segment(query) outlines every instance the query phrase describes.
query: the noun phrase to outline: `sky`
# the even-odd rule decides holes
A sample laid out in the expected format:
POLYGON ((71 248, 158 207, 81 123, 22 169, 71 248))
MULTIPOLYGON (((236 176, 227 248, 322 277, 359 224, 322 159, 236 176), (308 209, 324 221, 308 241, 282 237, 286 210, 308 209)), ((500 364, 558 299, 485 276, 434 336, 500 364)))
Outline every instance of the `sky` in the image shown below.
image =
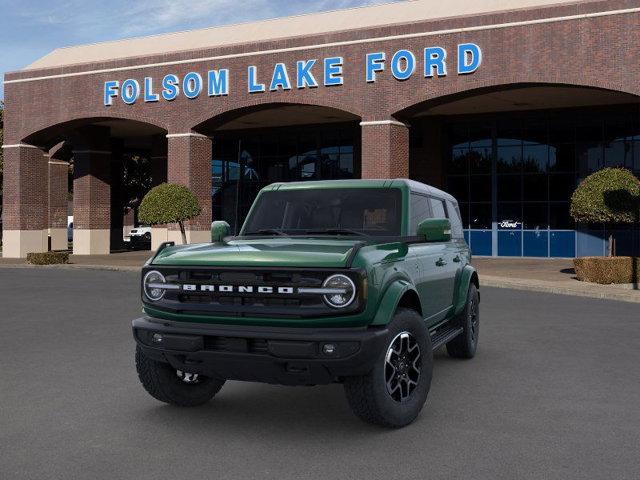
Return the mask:
MULTIPOLYGON (((23 68, 56 48, 161 33, 178 31, 314 12, 385 3, 394 0, 155 0, 112 0, 108 2, 95 0, 68 0, 64 1, 42 0, 0 0, 0 75, 23 68)), ((0 83, 0 99, 4 99, 4 88, 0 83)))

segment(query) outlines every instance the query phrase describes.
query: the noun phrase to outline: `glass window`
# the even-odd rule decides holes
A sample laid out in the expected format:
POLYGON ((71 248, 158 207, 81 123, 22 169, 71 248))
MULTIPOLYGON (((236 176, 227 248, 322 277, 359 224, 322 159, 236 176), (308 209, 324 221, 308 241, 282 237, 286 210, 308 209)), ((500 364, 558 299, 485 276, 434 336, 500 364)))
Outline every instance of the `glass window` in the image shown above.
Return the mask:
POLYGON ((549 207, 550 217, 550 229, 573 229, 575 226, 573 221, 570 216, 570 209, 569 202, 552 202, 549 207))
POLYGON ((631 167, 633 162, 632 142, 623 140, 621 141, 616 141, 605 145, 604 152, 604 163, 606 167, 624 167, 626 166, 631 167))
POLYGON ((492 149, 489 147, 476 147, 469 150, 469 161, 470 169, 472 174, 484 173, 491 174, 491 163, 492 149))
POLYGON ((460 216, 460 212, 457 206, 452 203, 451 201, 447 200, 447 207, 451 224, 452 234, 452 238, 458 239, 463 238, 463 227, 462 222, 460 216))
POLYGON ((523 176, 523 201, 548 201, 548 176, 544 174, 532 174, 523 176))
POLYGON ((568 174, 553 174, 549 176, 549 196, 550 200, 567 201, 573 193, 576 187, 576 180, 574 175, 568 174))
POLYGON ((460 202, 465 202, 469 200, 469 177, 465 176, 448 176, 447 179, 447 192, 456 198, 460 202))
POLYGON ((497 148, 497 169, 498 173, 519 173, 522 168, 522 146, 503 146, 497 148))
POLYGON ((549 170, 557 172, 575 172, 575 159, 576 155, 575 144, 559 144, 550 147, 549 154, 549 170))
POLYGON ((410 234, 415 235, 417 231, 417 225, 424 220, 431 217, 431 212, 429 204, 429 200, 427 196, 415 193, 411 193, 411 201, 410 224, 410 234))
POLYGON ((544 203, 536 203, 532 204, 528 203, 523 203, 523 229, 547 229, 549 224, 548 219, 548 205, 545 201, 544 203))
POLYGON ((447 167, 448 173, 455 174, 468 174, 468 170, 469 148, 454 148, 452 151, 452 158, 447 167))
POLYGON ((446 211, 444 203, 441 199, 430 198, 431 208, 432 213, 434 218, 447 218, 446 211))
POLYGON ((499 229, 510 229, 508 230, 520 229, 522 225, 522 203, 518 202, 498 202, 498 216, 497 220, 499 229))
POLYGON ((539 173, 543 173, 547 171, 548 157, 549 149, 548 145, 525 145, 523 148, 523 172, 539 173))
POLYGON ((474 175, 470 177, 470 200, 475 202, 484 201, 491 201, 493 188, 492 183, 492 179, 491 175, 474 175))
POLYGON ((263 230, 279 230, 287 234, 298 235, 323 234, 327 230, 343 229, 355 231, 374 236, 384 236, 399 235, 402 207, 401 193, 399 189, 363 188, 337 188, 328 190, 304 190, 270 191, 262 194, 246 223, 244 230, 245 235, 258 234, 263 230))
POLYGON ((469 226, 469 204, 464 202, 458 204, 459 212, 460 210, 461 220, 464 228, 468 228, 469 226))
POLYGON ((499 200, 510 201, 519 201, 522 197, 522 175, 498 175, 497 180, 497 187, 498 189, 497 194, 499 200))
POLYGON ((492 226, 492 208, 491 203, 471 203, 470 206, 470 229, 490 229, 492 226))

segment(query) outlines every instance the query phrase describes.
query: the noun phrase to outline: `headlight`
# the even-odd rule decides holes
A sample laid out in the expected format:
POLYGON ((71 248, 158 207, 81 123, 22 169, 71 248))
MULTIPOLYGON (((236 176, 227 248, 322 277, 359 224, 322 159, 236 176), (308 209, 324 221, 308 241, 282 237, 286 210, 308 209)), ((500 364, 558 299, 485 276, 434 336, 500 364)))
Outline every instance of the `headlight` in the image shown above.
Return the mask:
POLYGON ((166 282, 165 278, 159 271, 152 270, 145 274, 143 281, 143 287, 146 297, 152 301, 158 301, 164 297, 165 291, 164 285, 166 282))
POLYGON ((323 284, 323 289, 328 290, 323 296, 325 302, 330 306, 334 308, 344 308, 351 304, 355 298, 356 294, 356 288, 354 283, 348 276, 341 274, 335 274, 326 279, 323 284))

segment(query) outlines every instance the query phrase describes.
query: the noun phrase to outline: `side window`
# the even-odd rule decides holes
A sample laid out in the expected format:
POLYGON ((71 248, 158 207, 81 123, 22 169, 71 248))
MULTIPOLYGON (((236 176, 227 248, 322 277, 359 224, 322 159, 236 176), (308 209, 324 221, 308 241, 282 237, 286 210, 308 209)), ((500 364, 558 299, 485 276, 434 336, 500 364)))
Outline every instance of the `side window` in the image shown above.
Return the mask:
POLYGON ((433 218, 447 218, 446 211, 444 203, 441 199, 431 198, 430 197, 432 211, 433 213, 433 218))
POLYGON ((431 217, 431 212, 429 204, 429 200, 426 196, 414 193, 411 193, 410 218, 410 235, 415 235, 417 232, 417 224, 423 220, 431 217))
POLYGON ((447 200, 447 211, 448 209, 452 230, 452 238, 456 239, 463 238, 463 228, 461 220, 460 213, 458 206, 447 200))

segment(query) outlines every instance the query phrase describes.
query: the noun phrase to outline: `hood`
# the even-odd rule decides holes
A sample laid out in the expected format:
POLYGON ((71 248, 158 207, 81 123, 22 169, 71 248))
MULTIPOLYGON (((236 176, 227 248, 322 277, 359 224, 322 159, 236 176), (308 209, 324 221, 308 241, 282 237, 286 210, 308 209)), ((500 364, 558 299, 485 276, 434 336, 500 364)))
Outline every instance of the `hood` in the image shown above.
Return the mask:
POLYGON ((234 240, 224 244, 201 244, 170 247, 163 250, 153 261, 152 265, 211 266, 264 267, 299 267, 322 268, 342 268, 346 267, 351 252, 358 240, 353 239, 285 238, 271 238, 265 239, 234 240))

